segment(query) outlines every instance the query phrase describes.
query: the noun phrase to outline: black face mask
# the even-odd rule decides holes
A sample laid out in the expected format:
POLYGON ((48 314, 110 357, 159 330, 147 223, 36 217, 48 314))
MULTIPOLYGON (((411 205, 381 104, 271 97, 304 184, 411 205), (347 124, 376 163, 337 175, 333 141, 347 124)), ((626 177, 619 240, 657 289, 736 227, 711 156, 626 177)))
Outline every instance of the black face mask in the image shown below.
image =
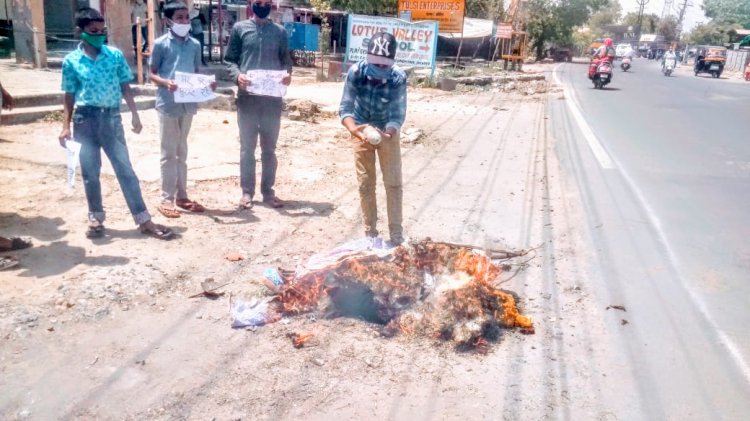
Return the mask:
POLYGON ((255 16, 256 16, 261 19, 265 19, 270 13, 273 7, 269 4, 265 5, 261 5, 257 3, 253 3, 252 6, 252 10, 255 16))

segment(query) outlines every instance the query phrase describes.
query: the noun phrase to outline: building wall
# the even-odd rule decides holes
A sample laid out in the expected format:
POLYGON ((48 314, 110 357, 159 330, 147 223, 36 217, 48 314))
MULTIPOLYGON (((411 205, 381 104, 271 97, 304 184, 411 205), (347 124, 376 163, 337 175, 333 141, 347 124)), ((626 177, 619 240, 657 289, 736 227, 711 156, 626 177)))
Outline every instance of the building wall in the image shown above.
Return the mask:
POLYGON ((57 36, 61 36, 69 37, 73 32, 74 22, 74 18, 76 7, 76 1, 69 2, 57 0, 44 0, 44 17, 47 34, 57 36))

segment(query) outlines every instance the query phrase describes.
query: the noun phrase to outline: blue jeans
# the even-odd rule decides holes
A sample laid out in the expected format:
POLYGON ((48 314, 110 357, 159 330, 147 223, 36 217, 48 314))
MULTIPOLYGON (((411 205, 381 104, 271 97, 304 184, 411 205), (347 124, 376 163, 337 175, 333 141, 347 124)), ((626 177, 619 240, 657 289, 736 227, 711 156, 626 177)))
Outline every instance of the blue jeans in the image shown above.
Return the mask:
POLYGON ((150 220, 150 215, 143 200, 138 179, 133 169, 130 161, 122 124, 122 119, 119 108, 105 108, 85 106, 76 107, 72 117, 75 140, 81 143, 80 162, 85 192, 88 204, 89 220, 103 222, 105 218, 105 214, 102 201, 100 178, 101 162, 101 149, 105 152, 114 170, 127 204, 136 224, 140 225, 150 220))
POLYGON ((237 98, 238 114, 238 122, 241 148, 240 153, 240 182, 243 195, 254 196, 256 180, 256 173, 255 149, 260 138, 262 168, 260 189, 264 199, 270 199, 276 195, 273 189, 278 164, 275 151, 280 129, 280 121, 282 109, 282 98, 252 95, 242 95, 237 98))

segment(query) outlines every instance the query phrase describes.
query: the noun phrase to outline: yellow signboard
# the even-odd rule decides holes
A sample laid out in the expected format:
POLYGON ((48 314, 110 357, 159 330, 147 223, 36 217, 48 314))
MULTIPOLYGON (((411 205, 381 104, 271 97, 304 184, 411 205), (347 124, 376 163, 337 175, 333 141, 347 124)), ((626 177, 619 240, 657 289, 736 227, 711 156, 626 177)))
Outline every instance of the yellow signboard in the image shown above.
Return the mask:
POLYGON ((412 21, 418 21, 429 20, 438 21, 439 33, 461 33, 463 28, 463 24, 465 0, 398 0, 398 9, 399 15, 404 11, 410 11, 412 21))

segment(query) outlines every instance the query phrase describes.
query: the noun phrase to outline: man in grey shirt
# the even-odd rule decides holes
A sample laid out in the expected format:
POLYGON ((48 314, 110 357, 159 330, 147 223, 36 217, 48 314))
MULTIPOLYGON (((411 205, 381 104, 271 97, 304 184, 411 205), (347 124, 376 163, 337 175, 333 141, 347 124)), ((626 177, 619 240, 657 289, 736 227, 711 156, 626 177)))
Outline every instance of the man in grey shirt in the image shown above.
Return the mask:
POLYGON ((246 209, 252 208, 255 189, 255 148, 260 138, 262 168, 260 188, 264 202, 275 208, 283 207, 284 203, 275 194, 274 187, 277 165, 277 160, 275 150, 280 128, 280 122, 282 107, 282 98, 278 97, 251 95, 247 92, 247 87, 253 82, 246 74, 248 70, 288 70, 288 76, 284 78, 283 83, 288 86, 291 81, 292 62, 288 49, 287 33, 283 27, 274 23, 268 19, 272 5, 272 0, 253 0, 252 6, 253 18, 236 23, 233 27, 225 59, 229 63, 228 68, 231 77, 239 86, 237 102, 241 149, 240 156, 240 168, 242 195, 240 207, 246 209))

